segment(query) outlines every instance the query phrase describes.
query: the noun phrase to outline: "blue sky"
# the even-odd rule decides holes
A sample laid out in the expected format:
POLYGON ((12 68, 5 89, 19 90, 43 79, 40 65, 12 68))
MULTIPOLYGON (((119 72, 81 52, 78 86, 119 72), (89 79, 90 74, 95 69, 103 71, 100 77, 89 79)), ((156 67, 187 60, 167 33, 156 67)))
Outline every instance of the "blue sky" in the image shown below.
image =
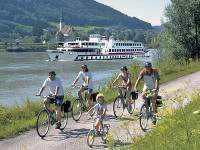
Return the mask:
POLYGON ((142 20, 146 21, 150 23, 154 26, 157 25, 161 25, 161 19, 164 19, 165 21, 164 14, 164 10, 166 6, 170 3, 170 0, 95 0, 95 1, 99 2, 118 10, 127 15, 132 17, 136 17, 142 20))

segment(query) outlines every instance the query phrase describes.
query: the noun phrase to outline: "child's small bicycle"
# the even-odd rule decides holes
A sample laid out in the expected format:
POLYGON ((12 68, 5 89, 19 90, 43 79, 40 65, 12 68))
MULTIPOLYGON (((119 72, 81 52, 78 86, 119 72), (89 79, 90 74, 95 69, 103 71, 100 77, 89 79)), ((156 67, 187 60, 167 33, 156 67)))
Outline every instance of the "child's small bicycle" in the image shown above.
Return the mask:
POLYGON ((94 121, 92 128, 90 130, 87 135, 87 143, 89 147, 93 147, 92 146, 94 142, 95 137, 100 136, 103 142, 105 143, 107 142, 108 134, 110 126, 110 124, 103 124, 103 126, 100 130, 100 135, 98 135, 95 127, 95 123, 97 118, 95 118, 94 121))

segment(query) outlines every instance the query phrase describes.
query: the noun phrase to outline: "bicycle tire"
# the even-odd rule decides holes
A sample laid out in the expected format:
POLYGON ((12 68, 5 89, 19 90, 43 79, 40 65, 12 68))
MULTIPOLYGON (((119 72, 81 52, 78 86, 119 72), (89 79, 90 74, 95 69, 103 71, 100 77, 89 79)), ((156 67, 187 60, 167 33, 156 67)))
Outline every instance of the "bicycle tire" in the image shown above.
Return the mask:
POLYGON ((147 130, 148 120, 149 116, 148 118, 148 110, 146 109, 148 109, 146 105, 144 104, 141 106, 139 119, 140 127, 144 132, 147 130))
POLYGON ((115 117, 117 118, 122 116, 125 108, 125 106, 123 98, 122 98, 119 96, 114 99, 113 108, 113 112, 115 117), (121 113, 120 111, 121 109, 121 113))
POLYGON ((60 130, 64 130, 67 125, 68 121, 68 112, 64 112, 64 111, 65 110, 61 111, 61 125, 60 130))
POLYGON ((36 127, 37 134, 42 138, 45 137, 49 130, 50 123, 50 119, 49 112, 45 109, 44 109, 40 111, 37 118, 36 127), (44 126, 44 129, 41 130, 41 126, 44 126), (40 120, 42 120, 41 124, 40 121, 40 120), (44 132, 41 131, 45 130, 44 131, 44 132))
POLYGON ((80 103, 80 99, 76 99, 76 101, 75 99, 72 105, 72 117, 75 121, 79 121, 80 117, 81 119, 82 111, 82 106, 83 108, 81 101, 80 103))
POLYGON ((93 143, 94 143, 95 133, 94 129, 92 129, 88 132, 87 137, 87 145, 90 147, 92 147, 93 143), (91 138, 91 139, 90 140, 90 138, 91 138))
POLYGON ((109 127, 105 125, 103 127, 103 134, 101 136, 102 141, 105 143, 106 143, 108 136, 109 127))

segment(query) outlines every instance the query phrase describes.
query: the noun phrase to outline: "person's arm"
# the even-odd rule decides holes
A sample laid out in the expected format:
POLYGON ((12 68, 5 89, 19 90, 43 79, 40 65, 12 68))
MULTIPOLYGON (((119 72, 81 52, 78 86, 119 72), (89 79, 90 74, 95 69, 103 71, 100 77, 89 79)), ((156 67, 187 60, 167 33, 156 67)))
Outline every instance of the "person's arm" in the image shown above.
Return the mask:
POLYGON ((156 77, 156 87, 155 87, 158 92, 159 90, 159 85, 160 81, 159 83, 160 77, 158 72, 157 71, 155 75, 156 77))
POLYGON ((40 96, 41 95, 45 88, 45 87, 42 86, 38 93, 37 92, 36 96, 40 96))
POLYGON ((73 86, 77 83, 80 77, 81 73, 80 71, 79 73, 73 82, 72 85, 73 86))
POLYGON ((128 76, 127 85, 131 83, 131 76, 128 72, 128 76))
POLYGON ((96 105, 91 108, 90 109, 87 113, 91 115, 92 114, 94 113, 96 106, 96 105), (92 113, 91 114, 91 112, 92 112, 92 113))
POLYGON ((116 85, 115 84, 119 79, 121 75, 122 74, 118 74, 117 78, 113 81, 112 86, 116 85))
POLYGON ((139 75, 138 79, 136 81, 134 88, 135 91, 137 91, 137 87, 140 81, 143 77, 142 71, 139 75))
POLYGON ((56 90, 55 91, 54 96, 57 96, 60 88, 59 86, 56 86, 56 90))
POLYGON ((46 79, 43 84, 39 91, 36 95, 36 96, 40 96, 44 90, 47 85, 47 79, 46 79))

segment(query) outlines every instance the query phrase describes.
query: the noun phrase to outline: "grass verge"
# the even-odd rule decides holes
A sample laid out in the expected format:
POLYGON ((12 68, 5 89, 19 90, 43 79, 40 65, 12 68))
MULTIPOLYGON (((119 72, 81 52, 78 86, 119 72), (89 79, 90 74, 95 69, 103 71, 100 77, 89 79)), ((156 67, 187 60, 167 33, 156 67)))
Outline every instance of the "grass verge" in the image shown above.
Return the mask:
POLYGON ((126 149, 137 150, 181 150, 186 150, 190 149, 191 150, 195 150, 199 149, 200 143, 199 141, 200 137, 200 114, 193 114, 194 111, 199 110, 200 102, 200 91, 199 91, 192 95, 192 102, 188 105, 184 107, 181 107, 177 110, 175 110, 169 113, 168 114, 162 122, 157 125, 154 129, 147 133, 145 137, 137 137, 133 139, 133 143, 131 147, 130 147, 126 149))

